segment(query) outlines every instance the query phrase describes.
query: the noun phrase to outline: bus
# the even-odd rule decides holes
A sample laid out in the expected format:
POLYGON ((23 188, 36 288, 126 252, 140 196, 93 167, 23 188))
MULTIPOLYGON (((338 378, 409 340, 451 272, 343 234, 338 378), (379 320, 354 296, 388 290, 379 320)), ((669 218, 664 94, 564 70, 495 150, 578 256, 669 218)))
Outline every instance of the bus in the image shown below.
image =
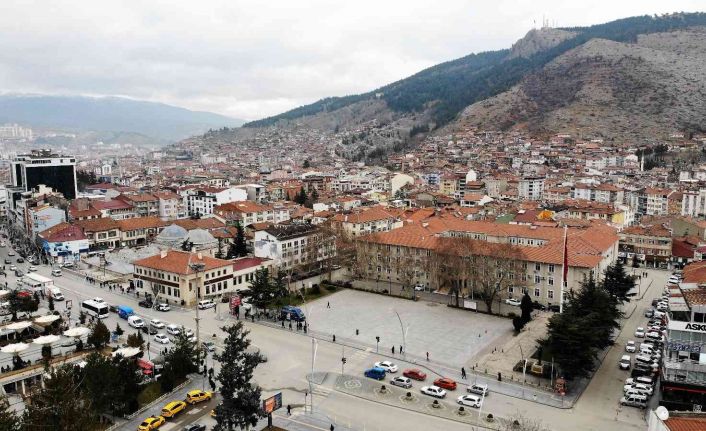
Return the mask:
POLYGON ((36 292, 41 291, 46 291, 48 288, 53 287, 53 279, 34 273, 27 273, 22 279, 22 283, 27 286, 32 290, 36 292))
POLYGON ((100 319, 108 317, 109 313, 109 308, 107 304, 99 302, 89 299, 81 302, 81 310, 87 314, 100 319))

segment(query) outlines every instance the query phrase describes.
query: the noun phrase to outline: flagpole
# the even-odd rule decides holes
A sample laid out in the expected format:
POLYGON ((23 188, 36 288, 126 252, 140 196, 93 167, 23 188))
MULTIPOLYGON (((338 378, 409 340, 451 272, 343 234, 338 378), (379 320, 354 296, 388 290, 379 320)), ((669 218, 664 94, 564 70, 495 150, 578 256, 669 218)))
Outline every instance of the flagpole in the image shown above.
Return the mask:
POLYGON ((563 313, 563 297, 565 284, 567 283, 568 267, 568 251, 567 236, 567 232, 568 226, 564 225, 563 247, 562 270, 562 276, 560 288, 560 314, 563 313))

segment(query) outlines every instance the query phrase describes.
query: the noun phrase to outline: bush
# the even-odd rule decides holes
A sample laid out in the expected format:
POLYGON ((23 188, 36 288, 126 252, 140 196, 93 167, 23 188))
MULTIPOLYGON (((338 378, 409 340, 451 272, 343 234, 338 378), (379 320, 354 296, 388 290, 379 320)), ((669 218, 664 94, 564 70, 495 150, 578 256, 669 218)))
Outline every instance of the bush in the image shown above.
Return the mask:
POLYGON ((515 329, 515 331, 519 333, 522 330, 526 323, 521 317, 516 316, 512 319, 512 323, 515 329))
POLYGON ((152 382, 144 386, 143 390, 137 395, 137 400, 140 406, 143 406, 149 404, 160 396, 162 392, 161 390, 161 386, 159 382, 152 382))
POLYGON ((311 293, 315 295, 317 295, 321 294, 321 290, 319 284, 313 284, 312 288, 310 290, 311 293))
POLYGON ((514 318, 518 315, 514 312, 509 312, 508 314, 507 312, 507 317, 512 318, 514 318))

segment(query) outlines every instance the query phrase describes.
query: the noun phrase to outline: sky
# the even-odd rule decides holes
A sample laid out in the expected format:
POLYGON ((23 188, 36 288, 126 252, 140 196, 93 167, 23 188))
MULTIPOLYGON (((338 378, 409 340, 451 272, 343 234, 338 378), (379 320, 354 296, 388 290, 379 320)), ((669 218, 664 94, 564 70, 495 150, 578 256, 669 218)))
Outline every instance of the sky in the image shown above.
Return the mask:
POLYGON ((460 0, 336 1, 314 0, 170 0, 85 0, 2 0, 0 7, 0 93, 118 96, 161 102, 196 110, 211 111, 248 121, 272 115, 324 98, 365 92, 410 75, 435 64, 476 52, 507 48, 546 18, 560 27, 589 25, 637 15, 706 10, 702 0, 638 0, 577 2, 573 1, 525 0, 466 1, 460 0))

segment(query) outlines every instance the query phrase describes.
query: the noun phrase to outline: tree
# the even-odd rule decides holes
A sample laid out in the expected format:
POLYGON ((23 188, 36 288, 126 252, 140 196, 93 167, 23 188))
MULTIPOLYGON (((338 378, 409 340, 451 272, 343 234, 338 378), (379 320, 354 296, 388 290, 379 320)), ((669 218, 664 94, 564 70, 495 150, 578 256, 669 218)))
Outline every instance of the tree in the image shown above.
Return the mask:
POLYGON ((244 230, 241 222, 237 222, 236 227, 236 234, 234 242, 232 243, 228 254, 228 258, 230 259, 247 256, 247 245, 244 230))
POLYGON ((16 290, 11 292, 8 296, 9 308, 13 321, 17 320, 17 313, 23 313, 29 314, 38 311, 39 300, 22 292, 16 290))
POLYGON ((114 332, 118 337, 122 336, 124 333, 124 332, 120 326, 119 323, 116 323, 116 328, 114 332))
POLYGON ((97 416, 103 413, 120 414, 126 414, 136 410, 137 406, 136 394, 139 393, 140 374, 135 361, 118 355, 111 358, 93 352, 87 359, 85 366, 77 372, 81 373, 80 384, 80 389, 91 402, 91 407, 97 416))
POLYGON ((510 244, 498 243, 491 243, 473 240, 473 244, 470 250, 475 255, 471 261, 470 272, 471 288, 476 291, 485 304, 489 313, 493 315, 492 306, 495 300, 501 292, 506 291, 511 287, 517 288, 523 286, 522 273, 519 267, 522 256, 521 252, 510 244))
POLYGON ((514 326, 515 331, 519 333, 527 323, 521 316, 514 316, 512 320, 513 328, 514 326))
POLYGON ((527 291, 525 290, 524 294, 521 301, 520 308, 522 313, 521 318, 524 324, 528 323, 531 319, 531 313, 533 310, 533 304, 531 299, 527 291))
POLYGON ((174 337, 174 343, 172 347, 165 356, 165 360, 169 365, 174 376, 178 381, 184 378, 189 374, 198 371, 197 352, 194 343, 190 341, 183 329, 179 334, 174 337))
POLYGON ((230 326, 221 328, 227 335, 224 344, 224 348, 222 354, 215 354, 214 358, 222 364, 221 368, 216 378, 220 385, 220 393, 223 401, 215 409, 215 418, 217 423, 213 430, 220 431, 231 431, 237 428, 248 430, 251 426, 255 426, 260 418, 264 417, 260 399, 261 393, 261 388, 251 382, 254 370, 265 359, 257 352, 247 352, 251 342, 247 337, 249 333, 240 321, 230 326))
POLYGON ((65 431, 81 431, 95 429, 96 421, 90 399, 77 389, 80 385, 77 373, 72 366, 66 365, 59 368, 50 370, 48 377, 44 379, 44 387, 32 396, 31 401, 26 408, 23 418, 23 430, 34 431, 58 430, 65 431))
POLYGON ((268 306, 272 303, 275 294, 275 290, 271 282, 268 268, 261 268, 256 271, 255 275, 250 284, 250 293, 253 305, 258 308, 266 310, 268 306))
POLYGON ((317 202, 319 198, 319 194, 317 189, 315 187, 312 191, 310 198, 310 200, 312 204, 317 202))
POLYGON ((295 202, 301 205, 304 205, 307 201, 308 197, 306 192, 303 186, 302 185, 299 192, 295 197, 295 202))
POLYGON ((182 251, 191 251, 193 248, 194 244, 187 239, 182 242, 181 247, 182 251))
POLYGON ((306 159, 303 163, 302 167, 305 169, 309 168, 310 167, 310 163, 309 159, 306 159))
POLYGON ((526 418, 519 413, 518 413, 505 420, 501 422, 501 431, 549 431, 548 428, 544 427, 541 422, 526 418))
POLYGON ((4 396, 0 396, 0 430, 5 431, 19 431, 20 427, 20 418, 16 415, 14 411, 10 406, 8 399, 4 396))
POLYGON ((604 272, 603 285, 604 289, 615 299, 620 302, 624 302, 629 301, 628 292, 635 287, 635 277, 626 273, 624 265, 620 259, 617 259, 613 264, 608 266, 604 272))
POLYGON ((142 348, 143 344, 144 344, 144 340, 139 332, 128 335, 127 342, 128 347, 133 347, 142 348))

